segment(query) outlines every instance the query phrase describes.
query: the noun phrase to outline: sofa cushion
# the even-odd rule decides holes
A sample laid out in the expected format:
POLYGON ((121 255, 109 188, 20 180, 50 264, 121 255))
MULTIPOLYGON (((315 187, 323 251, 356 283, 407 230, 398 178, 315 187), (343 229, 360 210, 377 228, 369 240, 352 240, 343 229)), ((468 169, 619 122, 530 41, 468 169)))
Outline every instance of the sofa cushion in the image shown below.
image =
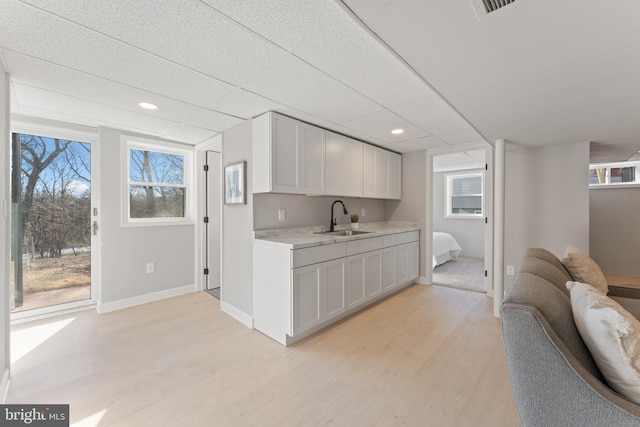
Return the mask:
POLYGON ((585 283, 591 285, 601 292, 606 295, 608 292, 608 284, 606 279, 599 266, 590 257, 574 247, 568 245, 562 257, 562 262, 571 275, 574 281, 585 283))
POLYGON ((573 315, 578 330, 600 370, 610 387, 633 402, 640 404, 640 321, 623 308, 620 304, 603 294, 592 286, 578 282, 567 282, 567 287, 570 291, 573 315))

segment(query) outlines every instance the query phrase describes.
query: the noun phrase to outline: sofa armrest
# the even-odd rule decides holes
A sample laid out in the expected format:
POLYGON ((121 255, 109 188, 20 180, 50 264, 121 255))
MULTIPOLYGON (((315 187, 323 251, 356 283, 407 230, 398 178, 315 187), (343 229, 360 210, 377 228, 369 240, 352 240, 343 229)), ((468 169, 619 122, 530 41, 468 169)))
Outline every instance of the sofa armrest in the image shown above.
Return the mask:
POLYGON ((608 296, 613 297, 619 297, 636 299, 640 299, 640 286, 634 284, 630 285, 622 284, 616 284, 614 285, 610 284, 609 289, 608 296))

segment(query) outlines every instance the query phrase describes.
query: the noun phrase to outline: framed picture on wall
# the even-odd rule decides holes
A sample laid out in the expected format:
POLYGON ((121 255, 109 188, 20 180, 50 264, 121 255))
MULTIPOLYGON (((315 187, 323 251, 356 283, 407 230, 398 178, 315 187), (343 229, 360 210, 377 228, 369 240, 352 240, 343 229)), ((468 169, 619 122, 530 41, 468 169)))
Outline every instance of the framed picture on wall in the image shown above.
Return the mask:
POLYGON ((225 189, 224 204, 246 204, 246 161, 240 161, 242 162, 233 163, 225 166, 225 189))

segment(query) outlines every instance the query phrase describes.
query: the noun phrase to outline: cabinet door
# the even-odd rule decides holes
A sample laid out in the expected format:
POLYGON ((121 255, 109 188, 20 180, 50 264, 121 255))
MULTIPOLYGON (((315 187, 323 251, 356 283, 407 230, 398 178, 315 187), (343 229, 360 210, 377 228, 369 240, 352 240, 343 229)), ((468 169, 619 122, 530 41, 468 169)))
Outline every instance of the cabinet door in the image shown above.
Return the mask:
POLYGON ((375 170, 376 182, 376 193, 379 198, 387 198, 389 195, 389 156, 390 152, 386 150, 380 149, 376 149, 376 166, 375 170))
POLYGON ((345 139, 340 135, 334 133, 328 132, 326 139, 326 155, 325 178, 325 193, 329 195, 340 196, 344 195, 345 146, 345 139))
POLYGON ((394 199, 401 199, 401 160, 402 158, 400 154, 389 152, 389 181, 389 198, 394 199))
POLYGON ((377 147, 367 144, 363 144, 363 195, 366 197, 377 197, 376 184, 376 155, 377 147))
POLYGON ((321 322, 321 306, 322 263, 293 269, 292 292, 292 329, 294 334, 304 331, 321 322))
POLYGON ((384 291, 392 289, 396 286, 396 247, 394 246, 383 250, 382 255, 382 286, 384 291))
POLYGON ((412 280, 419 276, 419 246, 418 242, 413 242, 408 244, 407 243, 408 251, 408 268, 407 266, 408 274, 408 278, 412 280))
POLYGON ((346 311, 346 263, 345 258, 323 263, 324 300, 323 309, 323 321, 336 316, 346 311))
POLYGON ((382 251, 378 250, 379 251, 370 252, 365 254, 365 298, 368 299, 381 294, 382 290, 382 251))
POLYGON ((344 183, 344 194, 351 196, 363 196, 363 143, 359 141, 347 138, 345 148, 346 157, 344 173, 345 178, 344 183))
POLYGON ((408 266, 409 260, 409 244, 405 244, 396 246, 396 281, 399 286, 407 282, 409 278, 408 266))
POLYGON ((272 162, 271 166, 272 182, 272 191, 278 192, 293 193, 299 192, 299 183, 298 166, 299 162, 298 141, 299 126, 298 122, 291 119, 274 114, 272 117, 271 140, 271 150, 272 162))
POLYGON ((306 194, 324 194, 325 174, 325 131, 317 127, 304 124, 299 124, 299 139, 300 157, 299 161, 300 187, 300 192, 306 194))
POLYGON ((355 255, 347 258, 347 310, 363 303, 365 299, 364 281, 365 275, 365 259, 364 255, 355 255))

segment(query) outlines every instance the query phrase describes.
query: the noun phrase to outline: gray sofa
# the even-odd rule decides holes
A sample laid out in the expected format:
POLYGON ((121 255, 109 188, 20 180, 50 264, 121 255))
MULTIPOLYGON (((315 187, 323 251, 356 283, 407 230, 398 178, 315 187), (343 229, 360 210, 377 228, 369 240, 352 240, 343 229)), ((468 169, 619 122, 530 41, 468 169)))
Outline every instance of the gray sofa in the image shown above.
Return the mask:
MULTIPOLYGON (((506 295, 501 310, 501 318, 508 368, 519 415, 523 425, 539 427, 546 426, 640 426, 640 406, 627 400, 608 387, 578 331, 574 323, 569 294, 565 284, 573 279, 557 257, 544 249, 533 248, 527 251, 518 274, 506 295)), ((634 289, 610 286, 608 294, 636 317, 640 319, 640 289, 634 289)))

